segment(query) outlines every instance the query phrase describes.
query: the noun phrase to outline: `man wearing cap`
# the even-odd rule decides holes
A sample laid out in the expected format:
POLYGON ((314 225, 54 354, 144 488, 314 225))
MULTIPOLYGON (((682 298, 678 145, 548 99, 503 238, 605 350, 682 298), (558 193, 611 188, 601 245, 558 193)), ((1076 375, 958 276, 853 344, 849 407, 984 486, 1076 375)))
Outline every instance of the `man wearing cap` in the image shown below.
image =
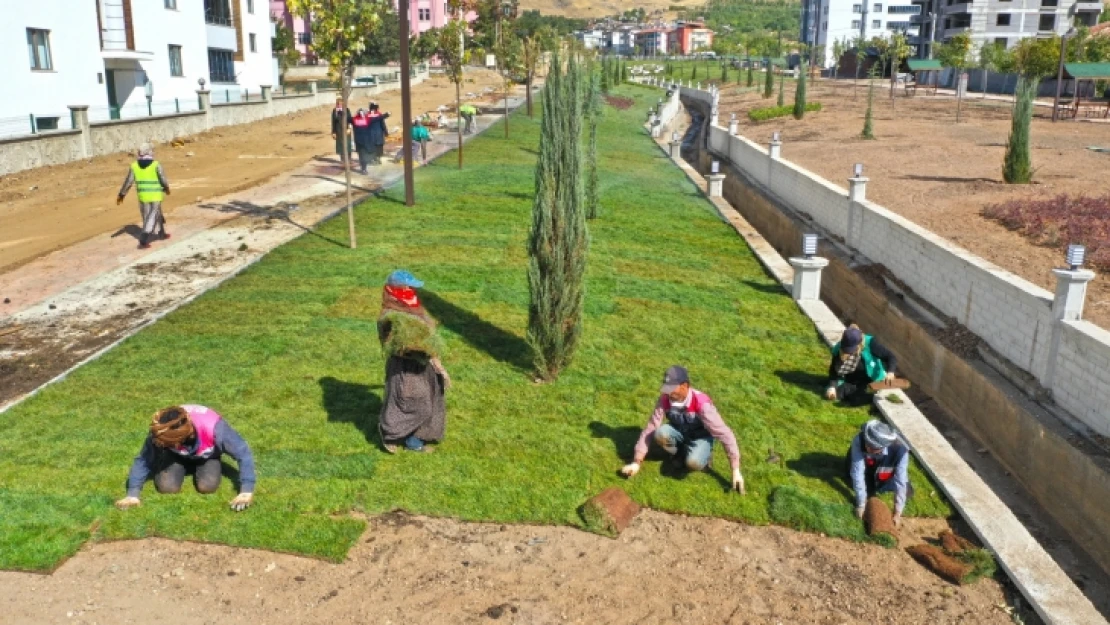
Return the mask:
POLYGON ((892 427, 875 418, 866 423, 852 441, 848 454, 849 475, 855 494, 855 512, 858 519, 863 517, 867 499, 880 493, 894 492, 894 523, 896 527, 900 525, 903 510, 907 500, 914 493, 908 474, 910 454, 907 447, 892 427))
POLYGON ((832 347, 832 356, 828 374, 829 378, 825 393, 826 399, 842 401, 861 396, 869 387, 873 390, 900 388, 909 388, 909 381, 895 377, 897 360, 894 354, 870 335, 865 334, 853 323, 844 331, 841 341, 832 347))
POLYGON ((687 468, 693 471, 703 470, 710 464, 713 442, 718 439, 725 448, 732 470, 732 487, 743 495, 745 487, 740 468, 741 455, 734 433, 724 422, 708 395, 691 387, 687 370, 681 366, 676 365, 669 368, 665 373, 659 399, 649 420, 636 443, 633 462, 623 467, 620 473, 630 478, 637 474, 648 452, 648 436, 652 437, 656 444, 673 457, 683 457, 687 468), (665 417, 668 423, 662 423, 665 417))
POLYGON ((117 195, 116 205, 121 205, 133 183, 135 184, 139 203, 142 222, 142 231, 139 248, 147 250, 150 246, 150 240, 158 234, 162 239, 169 239, 170 235, 165 231, 165 221, 162 210, 162 203, 164 196, 170 194, 170 188, 161 164, 154 159, 153 148, 150 143, 145 143, 138 149, 136 161, 131 164, 126 177, 117 195))
POLYGON ((239 494, 229 504, 237 512, 251 506, 256 479, 253 456, 247 443, 216 411, 201 405, 168 406, 154 414, 149 433, 139 454, 134 460, 127 479, 127 496, 115 503, 118 508, 126 509, 140 505, 139 495, 147 479, 153 474, 155 487, 159 493, 170 494, 179 493, 187 473, 193 473, 196 490, 204 495, 218 490, 222 474, 221 458, 225 453, 237 461, 239 472, 239 494))

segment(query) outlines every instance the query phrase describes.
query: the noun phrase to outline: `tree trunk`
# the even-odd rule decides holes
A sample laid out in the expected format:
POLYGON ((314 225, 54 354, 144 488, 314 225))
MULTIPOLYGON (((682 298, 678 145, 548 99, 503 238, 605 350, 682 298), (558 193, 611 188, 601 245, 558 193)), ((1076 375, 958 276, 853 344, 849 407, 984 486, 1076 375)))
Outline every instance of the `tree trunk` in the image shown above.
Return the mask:
POLYGON ((981 83, 981 95, 982 99, 985 99, 988 80, 989 75, 989 71, 984 67, 981 83))
POLYGON ((458 159, 458 167, 462 170, 463 164, 463 121, 461 111, 461 76, 459 82, 456 82, 456 107, 457 119, 458 159))
POLYGON ((526 101, 527 113, 530 119, 534 117, 533 112, 532 90, 534 75, 531 71, 527 74, 526 87, 526 101))
POLYGON ((509 93, 511 81, 506 74, 504 88, 504 120, 505 138, 509 139, 509 93))
POLYGON ((956 123, 959 123, 961 119, 961 113, 962 97, 961 93, 959 89, 959 81, 957 78, 957 112, 956 123))
POLYGON ((351 76, 353 72, 353 63, 348 71, 344 71, 341 75, 341 89, 343 105, 341 129, 337 136, 342 142, 343 165, 345 176, 348 220, 349 230, 349 244, 351 249, 357 248, 355 221, 353 211, 352 188, 350 165, 350 141, 347 134, 349 128, 345 118, 349 111, 349 100, 351 89, 351 76))

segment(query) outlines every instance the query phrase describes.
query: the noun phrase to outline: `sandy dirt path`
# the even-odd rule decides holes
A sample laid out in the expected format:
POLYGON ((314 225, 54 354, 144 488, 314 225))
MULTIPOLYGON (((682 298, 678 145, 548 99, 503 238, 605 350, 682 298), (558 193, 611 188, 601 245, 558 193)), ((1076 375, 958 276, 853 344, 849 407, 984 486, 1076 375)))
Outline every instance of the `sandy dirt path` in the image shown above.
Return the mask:
MULTIPOLYGON (((115 205, 115 197, 132 160, 131 154, 120 153, 62 165, 21 172, 0 178, 0 271, 106 232, 117 231, 130 240, 137 231, 138 210, 133 190, 122 206, 115 205)), ((156 157, 163 165, 173 192, 163 205, 172 225, 178 208, 256 186, 279 174, 297 168, 316 155, 334 155, 334 142, 330 136, 330 107, 320 107, 254 123, 220 128, 191 137, 182 148, 156 145, 156 157)), ((443 77, 434 77, 413 88, 413 113, 417 114, 454 103, 455 87, 443 77)), ((495 73, 480 69, 469 71, 463 91, 481 95, 485 89, 502 84, 495 73)), ((401 126, 399 92, 389 92, 376 97, 383 110, 394 113, 389 127, 401 126)), ((367 102, 354 102, 358 106, 366 106, 367 102)))
MULTIPOLYGON (((864 163, 868 198, 902 215, 1003 268, 1053 292, 1056 281, 1050 269, 1063 266, 1063 251, 1035 245, 1024 237, 979 214, 985 206, 1019 198, 1049 199, 1061 194, 1107 195, 1110 191, 1110 154, 1088 150, 1088 146, 1110 147, 1110 123, 1076 121, 1050 123, 1050 109, 1037 108, 1032 130, 1032 158, 1036 171, 1033 185, 1006 185, 1000 175, 1010 124, 1010 103, 980 99, 974 95, 964 100, 962 122, 955 124, 956 102, 950 97, 898 96, 892 106, 885 83, 877 85, 874 105, 875 142, 860 139, 866 105, 866 87, 861 87, 854 98, 851 85, 822 81, 810 86, 808 100, 822 102, 823 110, 800 121, 789 118, 753 124, 745 115, 749 109, 768 105, 758 94, 736 94, 733 88, 722 91, 721 120, 736 111, 742 135, 765 145, 774 130, 782 130, 783 157, 845 188, 854 163, 864 163)), ((1085 319, 1110 329, 1110 281, 1098 276, 1089 286, 1085 319)))
MULTIPOLYGON (((50 575, 0 572, 0 609, 12 625, 57 623, 97 625, 158 622, 170 618, 183 625, 199 624, 410 623, 684 623, 745 624, 856 623, 1007 624, 1013 591, 990 579, 960 588, 942 581, 913 561, 903 550, 863 545, 772 527, 754 527, 721 520, 679 517, 646 510, 616 541, 568 528, 463 523, 395 513, 376 518, 343 564, 337 565, 262 551, 152 539, 90 546, 50 575)), ((916 523, 906 534, 939 531, 944 521, 916 523)))

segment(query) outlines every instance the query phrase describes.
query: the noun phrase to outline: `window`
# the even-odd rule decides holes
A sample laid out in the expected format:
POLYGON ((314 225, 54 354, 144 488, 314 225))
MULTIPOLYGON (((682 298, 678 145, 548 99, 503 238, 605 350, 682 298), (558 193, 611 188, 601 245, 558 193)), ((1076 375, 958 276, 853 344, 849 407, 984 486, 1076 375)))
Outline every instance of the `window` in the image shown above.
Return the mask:
POLYGON ((887 29, 891 31, 899 32, 911 28, 911 23, 907 21, 889 21, 887 24, 887 29))
POLYGON ((882 21, 880 20, 873 20, 872 23, 871 28, 874 29, 881 29, 882 27, 882 21))
POLYGON ((169 55, 169 60, 171 76, 179 77, 183 76, 183 71, 181 51, 181 46, 175 45, 168 45, 169 55))
POLYGON ((949 21, 946 20, 946 27, 959 29, 962 28, 969 28, 971 24, 971 14, 957 14, 949 21))
POLYGON ((257 45, 256 34, 252 33, 249 33, 249 49, 251 53, 257 52, 257 45))
POLYGON ((861 26, 861 21, 859 20, 852 20, 851 24, 851 28, 855 30, 859 30, 861 26))
POLYGON ((1049 7, 1053 8, 1058 6, 1058 0, 1041 0, 1041 8, 1049 7))
POLYGON ((302 32, 297 34, 298 43, 306 45, 311 44, 312 40, 311 33, 307 32, 302 32))
POLYGON ((232 25, 230 6, 228 0, 204 0, 205 17, 206 23, 210 24, 228 26, 232 25))
POLYGON ((1001 26, 1007 26, 1011 25, 1011 14, 1005 13, 1001 13, 997 15, 996 25, 1001 26))
POLYGON ((210 81, 213 83, 235 83, 234 60, 234 52, 229 50, 216 49, 208 48, 208 54, 210 73, 210 81))
POLYGON ((827 21, 822 23, 822 31, 827 31, 828 29, 828 23, 827 21))
POLYGON ((175 10, 177 9, 177 0, 164 0, 164 6, 166 9, 175 10))
POLYGON ((1003 48, 1008 48, 1008 38, 1004 37, 998 37, 1000 38, 995 38, 994 43, 996 46, 1000 46, 1003 48))
POLYGON ((853 7, 852 12, 856 14, 862 13, 862 5, 858 4, 854 4, 853 7))
POLYGON ((1039 31, 1054 31, 1056 18, 1055 14, 1044 14, 1039 16, 1039 31))
POLYGON ((881 13, 883 9, 883 5, 880 3, 875 3, 873 6, 873 12, 880 13, 881 13))
POLYGON ((431 21, 431 12, 430 8, 419 8, 418 11, 418 17, 419 21, 431 21))
POLYGON ((888 6, 888 14, 920 14, 921 10, 921 5, 916 5, 900 6, 888 6))
POLYGON ((50 52, 49 39, 49 31, 36 29, 27 29, 27 42, 31 70, 49 71, 53 69, 50 52))
POLYGON ((255 13, 255 5, 254 0, 247 0, 247 11, 250 15, 255 13))

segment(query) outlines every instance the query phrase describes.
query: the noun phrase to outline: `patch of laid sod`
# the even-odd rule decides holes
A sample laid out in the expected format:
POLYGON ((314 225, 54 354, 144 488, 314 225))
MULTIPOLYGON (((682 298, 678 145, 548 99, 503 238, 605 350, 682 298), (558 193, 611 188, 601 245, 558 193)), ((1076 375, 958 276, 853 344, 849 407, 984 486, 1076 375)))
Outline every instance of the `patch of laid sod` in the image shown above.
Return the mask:
MULTIPOLYGON (((526 249, 540 121, 516 114, 508 141, 497 131, 468 143, 463 171, 451 155, 417 171, 417 207, 404 207, 399 187, 357 208, 360 248, 352 251, 327 240, 346 240, 346 219, 338 219, 284 246, 239 276, 159 322, 0 418, 0 568, 48 569, 89 538, 168 537, 274 549, 339 560, 364 527, 349 512, 379 513, 396 508, 466 520, 582 525, 577 507, 607 486, 621 484, 637 502, 657 509, 771 523, 771 493, 783 484, 829 508, 841 524, 853 523, 843 459, 850 440, 869 415, 868 408, 842 408, 819 398, 828 355, 812 326, 703 197, 642 131, 642 112, 658 99, 658 90, 623 85, 613 94, 637 100, 626 112, 607 107, 599 129, 601 218, 592 223, 583 341, 573 364, 555 384, 533 384, 525 335, 527 316, 526 249), (378 448, 376 419, 381 404, 384 363, 375 328, 384 277, 401 266, 427 282, 422 298, 443 332, 446 365, 456 383, 448 396, 447 439, 435 454, 387 455, 378 448), (158 495, 148 483, 141 508, 123 513, 112 508, 155 409, 179 402, 207 404, 226 416, 254 447, 259 475, 254 507, 237 515, 226 508, 235 490, 228 480, 215 495, 158 495), (742 442, 748 496, 728 493, 728 461, 719 445, 709 473, 675 474, 653 459, 627 484, 618 474, 654 404, 663 370, 675 362, 688 365, 696 387, 709 393, 742 442), (765 462, 772 448, 783 462, 765 462)), ((915 465, 916 496, 906 511, 912 515, 946 515, 950 512, 915 465)))
POLYGON ((776 523, 800 530, 821 533, 829 536, 843 538, 861 542, 867 541, 877 543, 887 547, 894 547, 898 543, 891 534, 881 533, 869 536, 866 532, 864 526, 854 515, 854 504, 844 501, 830 502, 805 492, 795 485, 782 485, 771 493, 770 513, 772 520, 776 523))

